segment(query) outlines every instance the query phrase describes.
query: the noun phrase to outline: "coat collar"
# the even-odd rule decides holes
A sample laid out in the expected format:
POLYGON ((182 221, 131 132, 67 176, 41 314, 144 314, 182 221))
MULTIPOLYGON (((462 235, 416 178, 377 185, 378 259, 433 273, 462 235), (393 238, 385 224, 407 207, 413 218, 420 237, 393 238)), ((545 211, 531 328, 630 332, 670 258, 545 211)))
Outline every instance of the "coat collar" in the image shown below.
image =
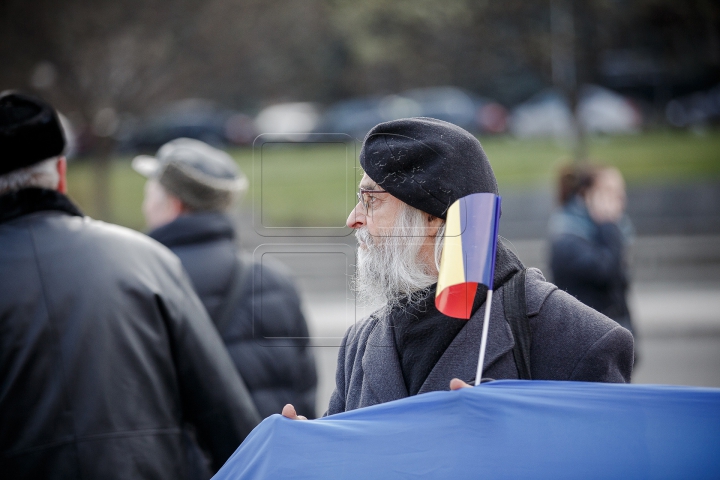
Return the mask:
POLYGON ((234 240, 235 234, 231 219, 225 213, 212 211, 183 214, 171 222, 148 232, 148 236, 171 248, 184 245, 224 240, 234 240))
MULTIPOLYGON (((448 389, 450 380, 454 378, 459 378, 469 383, 474 382, 476 372, 481 340, 485 307, 483 306, 476 311, 467 324, 455 338, 428 376, 420 389, 419 394, 431 391, 448 389)), ((503 287, 493 292, 493 299, 490 318, 485 359, 483 371, 487 371, 493 364, 498 359, 513 348, 514 340, 509 326, 504 316, 503 301, 503 287)))
POLYGON ((360 400, 363 405, 369 405, 386 402, 408 397, 408 392, 402 374, 399 357, 396 348, 393 335, 393 330, 388 321, 384 319, 379 319, 368 337, 365 354, 362 361, 363 372, 366 380, 362 396, 369 396, 360 400))
POLYGON ((0 223, 8 222, 19 217, 31 214, 40 211, 59 211, 76 216, 83 216, 79 209, 70 201, 68 197, 55 190, 36 188, 25 188, 0 196, 0 223))
MULTIPOLYGON (((369 335, 362 363, 364 376, 361 403, 362 407, 409 397, 402 374, 399 357, 395 346, 392 328, 386 320, 378 320, 369 335)), ((469 383, 473 382, 475 377, 483 326, 484 304, 471 318, 466 325, 455 338, 427 377, 418 394, 440 390, 448 390, 451 378, 459 378, 469 383)), ((491 311, 485 361, 483 370, 487 371, 497 360, 513 348, 514 340, 509 326, 504 316, 503 301, 503 287, 493 292, 493 303, 491 311)))

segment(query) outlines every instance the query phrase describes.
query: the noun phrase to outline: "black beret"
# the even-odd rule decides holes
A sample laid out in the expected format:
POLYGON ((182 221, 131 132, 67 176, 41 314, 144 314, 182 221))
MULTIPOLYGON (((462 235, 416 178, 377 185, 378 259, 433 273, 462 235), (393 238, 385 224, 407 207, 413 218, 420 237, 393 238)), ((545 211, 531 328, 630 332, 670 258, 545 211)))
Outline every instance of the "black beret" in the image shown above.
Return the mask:
POLYGON ((475 193, 498 193, 497 183, 492 169, 479 141, 467 131, 453 124, 432 118, 417 117, 396 120, 378 124, 366 135, 360 154, 360 162, 366 174, 380 186, 394 196, 413 207, 437 217, 445 218, 447 210, 457 199, 475 193))
POLYGON ((5 91, 0 94, 0 175, 22 168, 27 167, 46 159, 61 155, 65 147, 65 138, 57 114, 51 105, 38 98, 12 91, 5 91))

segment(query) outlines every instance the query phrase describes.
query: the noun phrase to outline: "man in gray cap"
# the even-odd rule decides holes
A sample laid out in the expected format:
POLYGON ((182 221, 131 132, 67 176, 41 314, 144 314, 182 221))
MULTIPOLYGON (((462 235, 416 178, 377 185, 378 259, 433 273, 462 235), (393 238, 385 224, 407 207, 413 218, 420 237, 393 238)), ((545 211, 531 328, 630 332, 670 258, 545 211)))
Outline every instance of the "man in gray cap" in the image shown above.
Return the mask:
POLYGON ((148 178, 143 211, 150 230, 148 235, 167 246, 179 256, 249 390, 261 415, 265 417, 277 412, 288 402, 296 403, 311 416, 314 411, 317 379, 314 358, 308 344, 309 335, 296 290, 286 274, 266 261, 255 263, 244 255, 238 255, 233 224, 226 211, 247 188, 247 180, 228 154, 197 140, 179 138, 161 146, 155 157, 139 156, 132 161, 134 169, 148 178))
MULTIPOLYGON (((479 284, 469 321, 451 318, 439 313, 434 303, 447 209, 458 199, 477 192, 498 193, 496 180, 484 151, 475 137, 455 125, 429 118, 410 118, 378 124, 365 138, 359 158, 365 174, 360 183, 359 202, 348 218, 347 225, 355 230, 359 245, 356 284, 360 299, 380 300, 383 306, 369 317, 348 329, 339 352, 336 383, 327 414, 333 414, 437 390, 467 386, 475 377, 487 289, 479 284)), ((545 281, 540 270, 525 267, 500 239, 497 250, 493 297, 483 378, 563 380, 606 382, 629 382, 633 363, 633 337, 626 329, 545 281)), ((286 406, 282 413, 289 418, 299 418, 293 405, 286 406)))
POLYGON ((182 429, 187 424, 194 425, 200 443, 210 456, 214 471, 219 468, 260 420, 258 414, 245 387, 177 257, 160 244, 136 232, 85 217, 66 196, 65 140, 54 108, 37 98, 12 92, 0 93, 0 351, 0 471, 3 478, 96 478, 111 479, 144 478, 167 479, 187 478, 182 429))

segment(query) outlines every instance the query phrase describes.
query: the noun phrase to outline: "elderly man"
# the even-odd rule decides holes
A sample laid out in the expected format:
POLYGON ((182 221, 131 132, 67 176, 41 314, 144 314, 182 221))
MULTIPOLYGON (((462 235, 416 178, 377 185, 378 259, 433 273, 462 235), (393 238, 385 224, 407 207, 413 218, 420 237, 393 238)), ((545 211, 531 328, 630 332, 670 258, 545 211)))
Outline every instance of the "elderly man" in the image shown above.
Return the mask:
MULTIPOLYGON (((355 229, 359 244, 357 286, 359 299, 381 300, 383 306, 369 317, 348 329, 339 351, 336 383, 327 414, 334 414, 427 392, 448 389, 452 379, 456 389, 475 377, 487 289, 479 286, 470 320, 453 319, 438 312, 434 304, 446 211, 458 199, 477 192, 498 193, 495 177, 483 149, 475 137, 455 125, 429 118, 410 118, 379 124, 367 134, 359 158, 365 174, 360 183, 359 202, 348 218, 348 226, 355 229)), ((539 269, 525 269, 519 259, 500 240, 497 251, 493 298, 483 379, 534 379, 609 382, 628 382, 633 366, 633 337, 626 329, 545 281, 539 269)), ((290 404, 283 411, 284 416, 299 418, 290 404)))
POLYGON ((154 157, 140 156, 133 160, 133 168, 148 178, 142 211, 151 230, 147 234, 171 249, 182 261, 198 294, 220 334, 262 417, 278 412, 286 403, 292 402, 309 415, 314 413, 317 378, 314 359, 310 349, 308 330, 294 285, 281 269, 265 261, 254 263, 237 252, 234 227, 227 211, 247 187, 247 180, 228 154, 198 140, 179 138, 162 146, 154 157))
POLYGON ((175 254, 142 234, 84 217, 66 196, 66 161, 62 154, 65 142, 56 112, 42 100, 13 92, 0 93, 0 320, 0 468, 3 478, 93 478, 114 479, 141 478, 170 479, 187 478, 182 429, 188 423, 192 424, 216 471, 260 420, 247 390, 175 254))

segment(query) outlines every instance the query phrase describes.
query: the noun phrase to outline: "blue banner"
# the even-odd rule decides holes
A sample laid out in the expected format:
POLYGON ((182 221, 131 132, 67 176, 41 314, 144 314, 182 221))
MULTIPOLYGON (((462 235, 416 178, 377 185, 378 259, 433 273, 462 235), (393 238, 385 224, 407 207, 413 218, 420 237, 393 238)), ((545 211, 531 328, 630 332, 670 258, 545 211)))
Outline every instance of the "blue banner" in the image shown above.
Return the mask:
POLYGON ((720 389, 686 387, 513 380, 493 382, 453 392, 435 392, 311 421, 293 421, 277 415, 270 416, 256 428, 213 479, 219 480, 267 478, 278 479, 372 479, 417 477, 458 479, 465 478, 549 479, 636 478, 720 478, 720 389))

